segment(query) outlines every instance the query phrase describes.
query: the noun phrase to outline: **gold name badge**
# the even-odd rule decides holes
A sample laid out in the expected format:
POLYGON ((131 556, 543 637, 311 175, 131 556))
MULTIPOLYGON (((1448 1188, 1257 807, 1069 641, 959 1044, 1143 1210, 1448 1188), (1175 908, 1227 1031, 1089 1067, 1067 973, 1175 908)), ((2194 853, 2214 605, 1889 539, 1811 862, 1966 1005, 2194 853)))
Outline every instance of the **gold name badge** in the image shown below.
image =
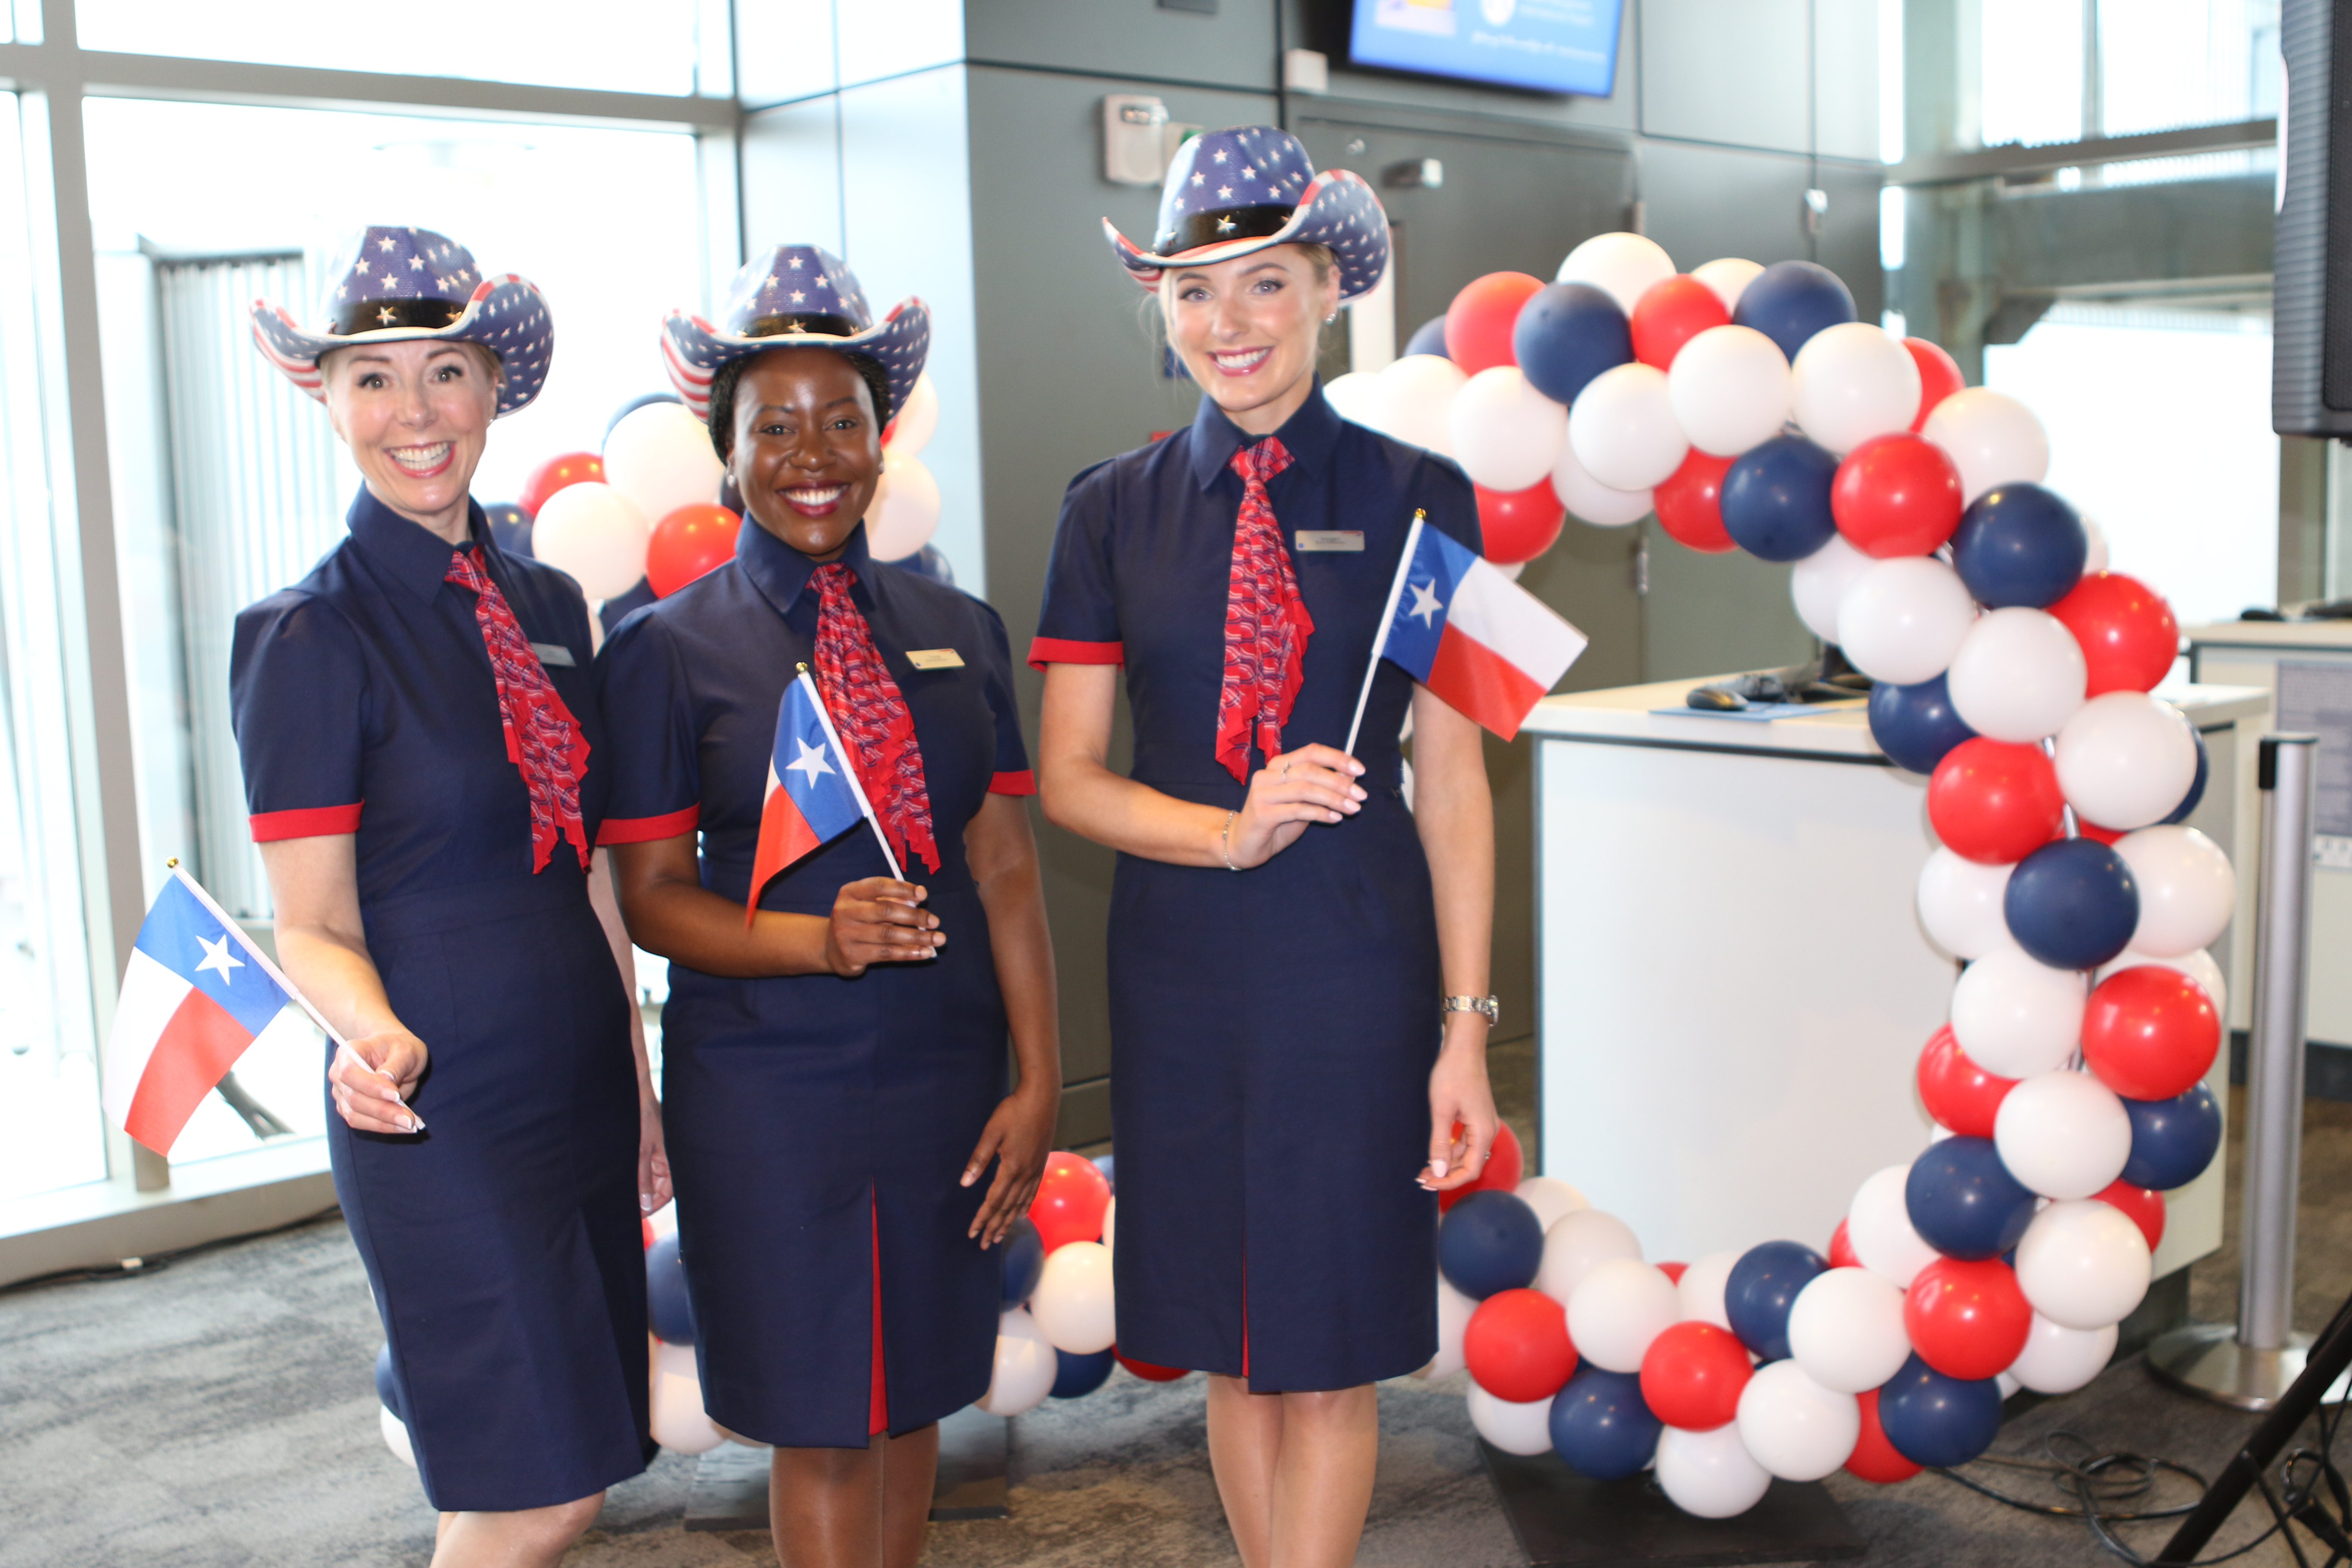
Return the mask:
POLYGON ((1360 531, 1302 531, 1296 532, 1297 548, 1303 552, 1360 552, 1365 549, 1364 533, 1360 531))
POLYGON ((951 648, 908 650, 906 656, 912 666, 919 670, 929 670, 963 668, 964 662, 957 651, 951 648))

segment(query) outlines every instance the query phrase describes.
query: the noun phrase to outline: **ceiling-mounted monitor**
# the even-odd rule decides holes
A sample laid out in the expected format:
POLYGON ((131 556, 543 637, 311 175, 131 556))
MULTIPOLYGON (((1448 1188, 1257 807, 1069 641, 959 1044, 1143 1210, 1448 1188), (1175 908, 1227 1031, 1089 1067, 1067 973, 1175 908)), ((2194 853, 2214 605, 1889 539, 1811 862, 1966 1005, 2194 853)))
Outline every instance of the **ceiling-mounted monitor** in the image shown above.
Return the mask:
POLYGON ((1622 0, 1354 0, 1349 58, 1357 65, 1553 92, 1607 97, 1612 89, 1622 0))

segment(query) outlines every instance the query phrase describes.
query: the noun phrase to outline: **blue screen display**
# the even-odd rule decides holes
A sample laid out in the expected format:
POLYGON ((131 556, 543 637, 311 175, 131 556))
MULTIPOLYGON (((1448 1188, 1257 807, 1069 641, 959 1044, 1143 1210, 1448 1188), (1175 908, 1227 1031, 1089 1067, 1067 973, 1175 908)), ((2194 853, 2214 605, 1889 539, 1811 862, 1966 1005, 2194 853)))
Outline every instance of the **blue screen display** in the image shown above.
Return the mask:
POLYGON ((1559 92, 1607 97, 1612 91, 1622 0, 1355 0, 1349 55, 1353 63, 1559 92))

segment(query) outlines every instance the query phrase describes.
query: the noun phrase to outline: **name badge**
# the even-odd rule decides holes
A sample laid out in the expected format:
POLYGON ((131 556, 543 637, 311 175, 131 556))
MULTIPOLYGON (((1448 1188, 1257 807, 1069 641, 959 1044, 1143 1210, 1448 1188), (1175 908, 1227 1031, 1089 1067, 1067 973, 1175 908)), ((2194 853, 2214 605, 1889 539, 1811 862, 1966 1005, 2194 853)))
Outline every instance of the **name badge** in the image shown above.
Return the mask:
POLYGON ((932 670, 963 668, 964 662, 958 652, 950 647, 934 649, 908 650, 906 656, 912 666, 918 670, 932 670))
POLYGON ((534 642, 530 646, 543 666, 564 668, 575 668, 577 662, 570 648, 564 644, 534 642))
POLYGON ((1365 549, 1364 533, 1360 531, 1310 531, 1301 530, 1295 534, 1297 548, 1303 552, 1360 552, 1365 549))

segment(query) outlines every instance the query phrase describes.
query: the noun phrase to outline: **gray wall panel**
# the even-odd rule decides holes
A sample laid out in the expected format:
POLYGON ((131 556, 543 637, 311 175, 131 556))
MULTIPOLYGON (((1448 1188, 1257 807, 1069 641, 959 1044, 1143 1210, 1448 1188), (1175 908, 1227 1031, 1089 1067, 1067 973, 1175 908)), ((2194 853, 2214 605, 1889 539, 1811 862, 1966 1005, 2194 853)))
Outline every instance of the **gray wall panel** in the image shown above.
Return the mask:
POLYGON ((1878 93, 1878 0, 1812 0, 1814 47, 1814 151, 1825 158, 1845 158, 1875 163, 1879 156, 1878 93))
POLYGON ((1645 134, 1802 153, 1810 150, 1808 0, 1640 0, 1641 62, 1641 128, 1645 134))
POLYGON ((834 0, 746 0, 733 7, 737 95, 745 105, 769 105, 830 91, 836 86, 834 0))
MULTIPOLYGON (((969 57, 977 61, 1226 86, 1271 91, 1277 80, 1276 0, 1219 0, 1214 15, 1161 7, 1151 0, 969 0, 964 22, 969 57)), ((1171 115, 1181 121, 1213 124, 1173 110, 1171 115)))
POLYGON ((1810 658, 1814 641, 1795 615, 1790 593, 1790 567, 1761 561, 1738 551, 1712 555, 1689 549, 1664 534, 1653 521, 1641 525, 1648 530, 1650 593, 1644 606, 1644 679, 1664 680, 1784 666, 1810 658))
POLYGON ((827 97, 758 112, 746 118, 740 142, 743 240, 747 256, 779 243, 814 243, 840 254, 844 247, 837 102, 827 97))

